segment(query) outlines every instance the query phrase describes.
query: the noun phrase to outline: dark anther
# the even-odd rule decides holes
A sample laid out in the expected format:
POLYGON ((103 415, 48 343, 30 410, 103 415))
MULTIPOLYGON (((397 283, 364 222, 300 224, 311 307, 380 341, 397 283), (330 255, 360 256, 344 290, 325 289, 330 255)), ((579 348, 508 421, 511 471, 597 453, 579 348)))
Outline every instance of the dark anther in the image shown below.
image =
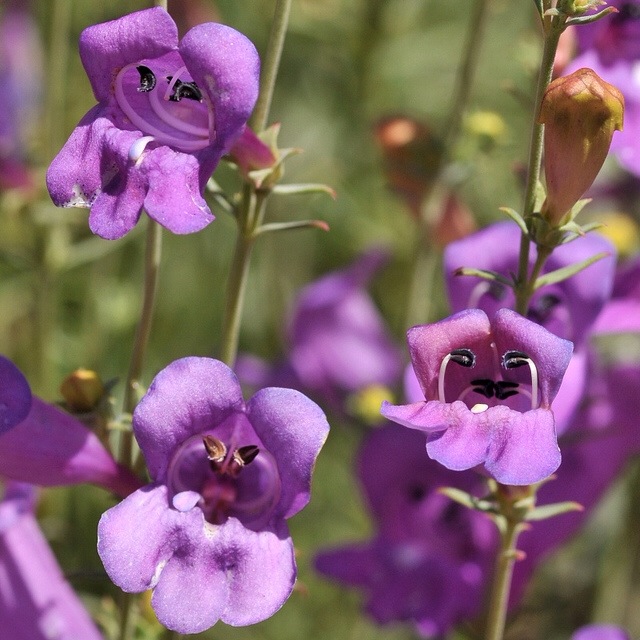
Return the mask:
POLYGON ((224 461, 227 453, 227 449, 224 443, 213 436, 207 435, 203 436, 203 441, 208 459, 213 463, 212 466, 218 465, 224 461))
POLYGON ((465 367, 470 368, 474 367, 476 363, 476 355, 469 349, 463 348, 461 349, 457 349, 450 352, 450 359, 460 365, 465 367))
POLYGON ((520 367, 526 365, 530 359, 528 355, 519 351, 512 350, 505 352, 502 358, 502 366, 506 369, 511 369, 520 367))
POLYGON ((151 69, 143 65, 136 66, 136 68, 140 75, 140 85, 138 88, 138 92, 150 92, 155 87, 156 83, 156 77, 151 69))
POLYGON ((497 399, 502 400, 506 399, 514 395, 517 395, 518 393, 517 389, 519 385, 518 383, 509 381, 499 381, 494 384, 494 392, 497 399))
MULTIPOLYGON (((179 102, 181 99, 185 98, 201 102, 203 98, 202 93, 195 82, 183 82, 177 79, 173 88, 173 92, 170 97, 171 101, 179 102)), ((170 82, 173 77, 171 76, 167 76, 167 81, 170 82)))
POLYGON ((254 445, 245 445, 247 446, 239 447, 233 454, 233 459, 241 466, 245 466, 251 463, 257 456, 259 452, 259 448, 254 445))
POLYGON ((482 395, 488 398, 493 398, 495 391, 495 384, 493 380, 489 379, 477 379, 471 381, 471 385, 475 388, 473 390, 477 393, 482 395))
POLYGON ((547 294, 540 297, 532 306, 528 314, 529 318, 539 324, 543 324, 549 317, 552 311, 557 305, 561 303, 561 299, 557 296, 553 294, 547 294))

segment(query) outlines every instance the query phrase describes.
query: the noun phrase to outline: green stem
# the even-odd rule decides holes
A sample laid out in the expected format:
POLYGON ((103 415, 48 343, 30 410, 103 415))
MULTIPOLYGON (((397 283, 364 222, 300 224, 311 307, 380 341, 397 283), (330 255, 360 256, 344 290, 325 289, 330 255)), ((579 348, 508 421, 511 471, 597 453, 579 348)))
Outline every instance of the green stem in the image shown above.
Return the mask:
POLYGON ((154 0, 154 6, 163 8, 166 11, 168 11, 168 1, 166 0, 154 0))
MULTIPOLYGON (((526 221, 533 215, 535 209, 537 188, 540 179, 544 141, 544 125, 538 122, 538 116, 543 97, 552 77, 554 62, 560 36, 563 30, 566 17, 556 16, 553 20, 549 17, 543 17, 543 23, 545 34, 543 51, 534 104, 534 110, 531 131, 527 177, 522 215, 526 221)), ((521 236, 518 273, 516 277, 516 310, 525 316, 530 300, 532 279, 529 275, 530 238, 524 232, 521 236)))
MULTIPOLYGON (((151 329, 151 325, 155 303, 161 255, 162 239, 162 227, 152 219, 148 217, 145 254, 143 294, 143 300, 140 318, 137 326, 127 379, 124 390, 123 413, 132 414, 139 399, 140 379, 147 345, 151 329)), ((133 435, 131 430, 123 431, 120 447, 120 463, 131 467, 133 435)))
POLYGON ((227 283, 225 307, 222 330, 221 358, 228 366, 233 367, 237 356, 240 327, 247 286, 251 256, 256 236, 256 231, 262 223, 266 206, 267 194, 263 192, 254 193, 253 187, 246 185, 243 197, 244 210, 240 212, 238 219, 238 233, 227 283))
POLYGON ((277 0, 271 30, 262 68, 259 97, 249 124, 254 131, 259 132, 266 128, 282 52, 284 45, 285 36, 287 31, 292 0, 277 0))
POLYGON ((500 550, 496 560, 496 565, 493 580, 493 587, 488 612, 487 628, 484 640, 502 640, 504 634, 510 590, 514 566, 516 559, 516 545, 520 530, 520 526, 518 521, 507 519, 505 528, 502 534, 500 550))

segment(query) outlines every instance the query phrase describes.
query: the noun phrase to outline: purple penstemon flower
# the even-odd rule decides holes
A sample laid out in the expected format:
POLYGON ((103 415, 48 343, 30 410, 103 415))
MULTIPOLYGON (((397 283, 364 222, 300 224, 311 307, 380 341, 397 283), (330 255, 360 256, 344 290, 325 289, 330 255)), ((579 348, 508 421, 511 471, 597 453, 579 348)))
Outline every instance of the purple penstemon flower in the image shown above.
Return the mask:
POLYGON ((133 414, 133 429, 146 461, 152 481, 103 515, 98 526, 98 551, 111 580, 128 593, 153 589, 152 605, 161 623, 183 634, 202 631, 220 620, 235 626, 254 624, 274 614, 290 595, 296 576, 293 547, 285 520, 303 508, 309 500, 311 474, 315 459, 329 431, 325 416, 317 405, 296 390, 267 387, 257 392, 245 405, 236 375, 224 364, 214 359, 190 357, 175 361, 158 374, 133 414))
POLYGON ((427 451, 430 456, 452 470, 465 470, 482 464, 487 472, 501 483, 515 485, 531 484, 549 476, 560 465, 560 456, 551 406, 571 357, 573 345, 509 309, 499 309, 491 321, 482 310, 470 309, 433 324, 418 326, 409 330, 407 337, 412 364, 426 401, 397 406, 384 402, 381 413, 392 421, 427 432, 427 451))
POLYGON ((53 201, 59 206, 83 206, 91 208, 89 223, 93 232, 107 239, 120 238, 135 226, 143 208, 149 216, 171 231, 180 234, 199 231, 214 219, 202 195, 206 182, 220 159, 241 132, 253 108, 258 92, 259 59, 253 44, 244 36, 230 27, 214 23, 205 23, 192 28, 179 42, 176 25, 165 10, 157 7, 130 14, 116 20, 92 26, 83 31, 80 38, 80 55, 98 103, 80 122, 48 170, 47 185, 53 201))
POLYGON ((629 634, 620 627, 612 624, 593 624, 579 628, 572 636, 570 640, 629 640, 630 638, 629 634))
POLYGON ((35 490, 33 486, 17 483, 8 483, 0 507, 0 617, 3 637, 21 640, 100 640, 102 636, 64 576, 34 516, 35 490))

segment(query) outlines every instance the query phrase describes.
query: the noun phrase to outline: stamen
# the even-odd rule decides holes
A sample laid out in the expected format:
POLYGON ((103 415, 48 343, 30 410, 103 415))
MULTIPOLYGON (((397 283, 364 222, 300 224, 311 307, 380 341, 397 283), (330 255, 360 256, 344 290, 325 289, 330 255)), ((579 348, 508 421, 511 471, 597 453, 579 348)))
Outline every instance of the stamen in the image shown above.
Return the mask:
POLYGON ((476 361, 476 356, 469 348, 455 349, 444 357, 440 367, 438 382, 438 391, 439 401, 446 404, 444 386, 446 369, 450 361, 454 361, 458 364, 467 368, 474 368, 476 361))
POLYGON ((183 82, 178 80, 175 85, 175 92, 170 96, 170 100, 173 101, 178 102, 185 98, 201 102, 203 97, 200 90, 195 82, 183 82))
MULTIPOLYGON (((206 148, 210 143, 209 135, 205 138, 194 139, 190 140, 173 136, 166 132, 161 130, 154 126, 137 113, 128 100, 123 87, 123 78, 126 72, 137 66, 134 64, 130 64, 121 69, 116 78, 115 85, 115 96, 118 103, 123 112, 135 127, 144 133, 153 136, 159 143, 168 145, 187 152, 197 151, 206 148)), ((154 95, 151 91, 149 95, 154 95)), ((211 113, 209 117, 211 120, 211 113)))
POLYGON ((128 153, 128 157, 133 163, 137 163, 140 159, 144 151, 149 143, 155 141, 155 138, 152 136, 143 136, 134 142, 131 146, 128 153))
POLYGON ((203 440, 204 446, 209 460, 213 469, 217 471, 224 461, 227 455, 227 447, 223 442, 211 435, 204 435, 203 440))
POLYGON ((136 68, 140 75, 140 85, 138 88, 138 92, 149 92, 153 90, 156 84, 156 77, 152 70, 148 67, 143 65, 138 65, 136 68))
POLYGON ((158 92, 151 92, 149 95, 149 103, 156 115, 161 119, 182 132, 205 138, 209 138, 209 129, 186 122, 176 117, 167 111, 163 103, 158 96, 158 92))
POLYGON ((163 100, 167 101, 171 99, 175 84, 179 81, 180 76, 186 71, 186 66, 182 66, 171 76, 167 76, 168 86, 163 96, 163 100))
POLYGON ((473 391, 488 398, 493 398, 495 391, 495 384, 493 380, 489 379, 478 379, 470 381, 473 387, 473 391))
POLYGON ((536 409, 538 406, 538 374, 536 365, 528 355, 519 351, 511 350, 504 353, 502 360, 502 366, 506 369, 511 369, 520 367, 526 365, 529 367, 531 379, 531 399, 532 409, 536 409))
POLYGON ((518 389, 519 385, 518 383, 510 381, 499 381, 494 384, 494 391, 496 398, 500 400, 504 400, 515 395, 519 393, 518 389))

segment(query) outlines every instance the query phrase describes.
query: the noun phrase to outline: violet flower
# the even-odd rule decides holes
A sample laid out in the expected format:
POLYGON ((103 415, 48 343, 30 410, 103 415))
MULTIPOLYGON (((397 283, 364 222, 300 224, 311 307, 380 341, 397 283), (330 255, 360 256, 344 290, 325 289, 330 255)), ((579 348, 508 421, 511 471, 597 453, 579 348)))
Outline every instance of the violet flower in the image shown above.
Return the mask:
POLYGON ((366 288, 370 281, 387 259, 380 249, 373 249, 363 254, 345 268, 327 274, 304 287, 296 299, 288 326, 288 354, 278 363, 271 365, 253 356, 241 355, 235 368, 241 381, 255 388, 270 385, 293 387, 318 396, 339 411, 345 406, 345 397, 374 385, 393 385, 401 374, 402 360, 400 352, 366 288))
POLYGON ((4 428, 0 430, 0 475, 13 480, 44 486, 57 486, 84 483, 96 484, 123 497, 129 494, 142 484, 128 469, 118 464, 107 451, 94 433, 73 417, 58 408, 32 396, 28 383, 20 371, 7 359, 0 357, 0 424, 4 423, 4 428))
POLYGON ((250 625, 272 616, 291 594, 296 574, 293 546, 285 521, 308 503, 312 467, 329 429, 320 407, 294 389, 262 388, 245 405, 237 378, 227 366, 216 360, 192 357, 175 361, 158 374, 133 414, 133 428, 153 481, 104 514, 98 526, 98 552, 111 579, 126 592, 140 592, 153 588, 152 605, 161 623, 181 633, 194 633, 209 628, 219 620, 234 626, 250 625))
POLYGON ((4 498, 0 503, 0 609, 3 637, 18 640, 103 640, 101 635, 71 587, 65 579, 51 550, 39 527, 33 512, 35 497, 33 486, 12 483, 7 486, 4 498))
POLYGON ((401 371, 401 356, 377 308, 365 288, 385 261, 385 254, 375 249, 364 254, 348 267, 328 274, 305 287, 298 296, 289 327, 289 340, 290 346, 289 363, 304 387, 330 397, 360 390, 373 384, 389 385, 395 382, 401 371))
POLYGON ((592 624, 579 629, 572 635, 571 640, 630 640, 630 636, 621 628, 617 626, 609 624, 592 624))
POLYGON ((491 321, 482 310, 470 309, 433 324, 414 327, 407 334, 410 357, 426 401, 397 406, 384 402, 381 411, 384 416, 405 426, 427 432, 427 454, 451 470, 465 470, 481 465, 499 482, 512 485, 532 484, 549 476, 561 464, 551 403, 556 395, 572 354, 573 345, 507 308, 498 310, 491 321))
POLYGON ((119 239, 135 226, 143 208, 149 216, 174 233, 182 234, 199 231, 214 219, 202 195, 206 182, 222 156, 241 132, 253 108, 258 92, 259 59, 253 45, 246 37, 229 27, 213 23, 205 23, 192 28, 179 43, 176 25, 166 11, 157 7, 130 14, 116 20, 92 26, 83 31, 80 38, 80 55, 98 103, 84 116, 48 170, 47 183, 52 199, 59 206, 90 206, 89 226, 93 232, 107 239, 119 239))
POLYGON ((618 8, 618 13, 612 14, 593 23, 581 25, 576 30, 580 54, 567 67, 563 73, 568 74, 582 67, 588 67, 594 70, 601 78, 617 87, 622 93, 625 99, 624 130, 619 132, 614 138, 610 150, 627 170, 638 176, 640 175, 640 147, 636 133, 640 124, 640 86, 636 65, 640 57, 640 2, 636 0, 608 0, 607 5, 618 8))
POLYGON ((438 491, 441 486, 455 486, 466 491, 477 492, 483 487, 480 476, 449 471, 425 457, 423 451, 425 439, 423 434, 389 423, 368 434, 358 454, 358 474, 377 530, 371 540, 323 551, 316 558, 316 568, 324 575, 346 585, 359 588, 365 595, 367 612, 379 625, 395 621, 411 621, 421 635, 440 637, 461 621, 471 619, 480 613, 487 579, 490 575, 497 538, 494 525, 485 516, 453 502, 438 491))
MULTIPOLYGON (((602 252, 611 254, 568 279, 556 284, 542 287, 534 294, 530 306, 528 317, 557 335, 575 343, 577 348, 585 341, 594 322, 611 295, 615 269, 615 249, 611 243, 600 235, 591 233, 558 247, 546 261, 542 274, 566 267, 602 252)), ((476 307, 484 310, 491 318, 499 308, 514 306, 514 292, 500 283, 492 282, 473 276, 455 276, 456 270, 462 266, 494 271, 508 277, 517 271, 520 237, 521 233, 518 226, 509 221, 492 224, 472 235, 448 245, 444 253, 444 266, 449 301, 454 312, 476 307)), ((531 259, 535 260, 535 247, 531 259)))

